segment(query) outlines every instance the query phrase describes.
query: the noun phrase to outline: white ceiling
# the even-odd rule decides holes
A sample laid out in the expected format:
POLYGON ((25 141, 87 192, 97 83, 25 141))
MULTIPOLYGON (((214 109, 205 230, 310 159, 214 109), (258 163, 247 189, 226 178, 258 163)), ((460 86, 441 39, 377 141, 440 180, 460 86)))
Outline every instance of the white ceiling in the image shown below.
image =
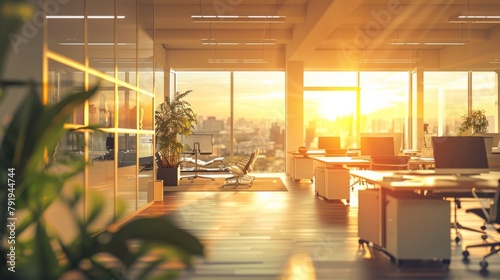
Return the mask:
POLYGON ((190 53, 215 52, 221 57, 226 53, 230 53, 234 56, 241 56, 252 51, 281 52, 285 61, 312 61, 309 65, 319 65, 322 56, 339 57, 341 52, 346 60, 356 59, 359 65, 360 58, 395 59, 393 58, 415 59, 431 68, 446 69, 466 69, 495 70, 500 68, 500 64, 490 63, 496 59, 500 60, 500 24, 468 23, 448 23, 448 17, 461 11, 495 11, 500 14, 500 1, 494 0, 322 0, 155 0, 155 44, 163 46, 167 54, 186 55, 190 53), (190 16, 197 15, 250 15, 265 14, 286 16, 286 23, 261 23, 257 24, 239 23, 193 23, 190 16), (209 46, 200 44, 202 38, 222 40, 252 40, 272 38, 278 40, 275 46, 209 46), (397 46, 388 44, 395 39, 400 40, 429 41, 444 40, 466 40, 468 44, 461 46, 397 46))

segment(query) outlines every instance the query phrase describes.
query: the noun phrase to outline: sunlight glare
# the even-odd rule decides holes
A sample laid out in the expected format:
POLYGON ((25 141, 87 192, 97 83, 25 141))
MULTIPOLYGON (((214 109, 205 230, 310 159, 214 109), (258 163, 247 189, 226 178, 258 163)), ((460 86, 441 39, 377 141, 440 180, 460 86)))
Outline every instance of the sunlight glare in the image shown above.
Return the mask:
POLYGON ((325 118, 330 121, 333 121, 340 117, 353 116, 356 108, 355 97, 355 93, 348 92, 343 94, 340 92, 336 92, 333 94, 328 94, 322 97, 318 105, 318 112, 320 116, 325 118))

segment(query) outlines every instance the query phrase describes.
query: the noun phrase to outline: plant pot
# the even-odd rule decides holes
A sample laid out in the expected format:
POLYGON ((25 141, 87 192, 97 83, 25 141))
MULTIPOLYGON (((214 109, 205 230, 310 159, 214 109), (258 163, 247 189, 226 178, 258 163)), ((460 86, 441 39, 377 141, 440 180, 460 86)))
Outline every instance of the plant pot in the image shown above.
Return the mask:
POLYGON ((161 167, 157 169, 157 180, 163 180, 163 186, 177 186, 179 185, 180 175, 180 169, 179 167, 175 167, 169 168, 161 167))

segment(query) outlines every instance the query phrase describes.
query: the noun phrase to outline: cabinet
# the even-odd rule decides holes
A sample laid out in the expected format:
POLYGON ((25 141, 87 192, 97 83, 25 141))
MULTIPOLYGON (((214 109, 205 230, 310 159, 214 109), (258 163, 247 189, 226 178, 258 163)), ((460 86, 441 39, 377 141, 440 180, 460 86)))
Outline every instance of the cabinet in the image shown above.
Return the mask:
POLYGON ((323 166, 319 166, 315 168, 315 190, 317 195, 329 200, 350 199, 350 185, 349 187, 350 180, 349 171, 344 168, 327 168, 323 166))
POLYGON ((411 259, 437 259, 450 260, 450 206, 449 201, 440 199, 422 198, 400 198, 387 195, 386 222, 386 250, 398 260, 411 259))
POLYGON ((364 190, 358 190, 358 237, 362 240, 366 242, 371 242, 377 245, 382 245, 381 240, 381 228, 380 226, 381 222, 380 199, 380 193, 378 189, 368 189, 364 190))
POLYGON ((324 197, 330 200, 347 199, 349 203, 350 196, 350 178, 349 171, 344 168, 325 168, 325 184, 324 197))
POLYGON ((315 191, 318 196, 324 197, 325 193, 325 168, 323 167, 316 167, 315 170, 315 179, 314 181, 315 191))
POLYGON ((312 181, 313 181, 314 172, 313 159, 308 157, 300 156, 294 156, 293 158, 292 156, 290 171, 290 175, 295 181, 299 181, 301 179, 308 179, 312 181))

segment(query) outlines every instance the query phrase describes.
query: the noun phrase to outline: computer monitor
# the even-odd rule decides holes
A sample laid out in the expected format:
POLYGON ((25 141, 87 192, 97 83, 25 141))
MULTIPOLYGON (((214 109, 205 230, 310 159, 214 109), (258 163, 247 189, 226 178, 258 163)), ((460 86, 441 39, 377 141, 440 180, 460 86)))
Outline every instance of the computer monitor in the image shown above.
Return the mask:
POLYGON ((495 147, 500 147, 500 133, 477 133, 473 135, 475 136, 490 137, 494 138, 493 139, 492 142, 492 146, 495 147))
POLYGON ((372 132, 368 133, 366 132, 362 132, 361 134, 360 132, 360 137, 392 137, 394 150, 393 155, 397 155, 403 150, 402 133, 396 133, 398 132, 393 133, 389 132, 372 132))
POLYGON ((435 166, 436 173, 455 174, 464 175, 485 173, 489 172, 489 168, 485 145, 484 138, 471 136, 443 136, 432 138, 433 143, 435 166))
POLYGON ((184 152, 187 154, 193 154, 196 152, 202 155, 211 155, 213 152, 213 134, 192 134, 187 136, 181 136, 181 142, 184 146, 184 152), (197 149, 197 151, 194 150, 197 149))
POLYGON ((390 155, 395 155, 394 144, 393 137, 366 137, 362 136, 360 146, 361 144, 361 156, 369 156, 390 155))
POLYGON ((338 150, 341 148, 340 137, 332 136, 319 136, 318 139, 318 147, 319 149, 332 150, 338 150))

